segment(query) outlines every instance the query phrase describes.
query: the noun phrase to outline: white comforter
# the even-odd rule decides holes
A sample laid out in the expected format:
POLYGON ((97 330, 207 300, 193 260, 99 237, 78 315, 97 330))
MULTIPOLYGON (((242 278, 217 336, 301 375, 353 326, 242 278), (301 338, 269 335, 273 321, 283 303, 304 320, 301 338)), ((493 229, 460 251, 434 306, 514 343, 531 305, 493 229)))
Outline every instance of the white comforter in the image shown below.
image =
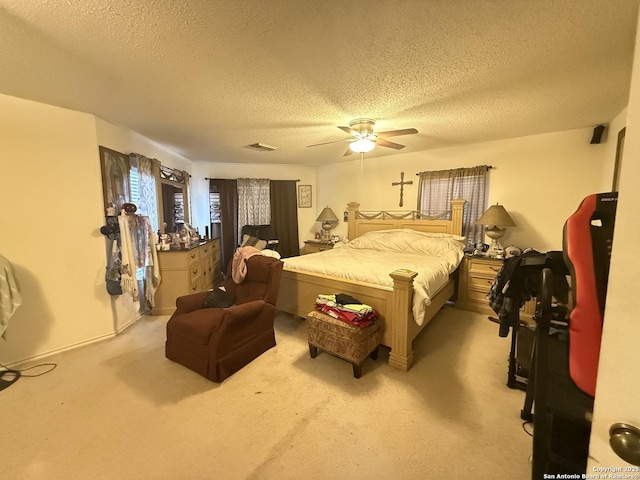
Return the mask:
MULTIPOLYGON (((409 269, 419 273, 414 280, 413 315, 418 325, 423 325, 425 308, 431 303, 431 298, 448 280, 450 275, 457 267, 463 257, 463 237, 444 234, 424 233, 411 230, 384 230, 368 233, 349 242, 336 244, 332 250, 296 257, 283 259, 286 270, 298 270, 312 272, 384 286, 392 289, 393 281, 389 274, 396 269, 409 269)), ((319 292, 329 294, 338 292, 319 292)))

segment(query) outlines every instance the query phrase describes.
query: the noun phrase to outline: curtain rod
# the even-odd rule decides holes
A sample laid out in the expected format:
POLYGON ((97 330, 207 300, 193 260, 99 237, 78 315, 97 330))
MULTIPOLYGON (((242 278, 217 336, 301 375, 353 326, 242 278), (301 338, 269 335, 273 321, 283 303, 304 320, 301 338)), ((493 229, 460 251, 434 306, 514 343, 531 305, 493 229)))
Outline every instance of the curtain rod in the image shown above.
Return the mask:
MULTIPOLYGON (((217 179, 224 180, 226 179, 218 178, 212 178, 206 177, 203 179, 208 180, 213 180, 217 179)), ((299 179, 295 179, 297 180, 287 180, 289 181, 293 181, 298 182, 302 181, 299 179)), ((228 179, 231 180, 237 180, 237 178, 232 178, 234 179, 228 179)))
MULTIPOLYGON (((494 168, 496 168, 490 165, 481 165, 478 167, 484 167, 488 170, 494 168)), ((422 174, 430 172, 431 171, 424 171, 416 173, 416 176, 418 176, 422 174)), ((439 170, 441 171, 458 170, 455 168, 451 169, 439 170)), ((478 168, 476 167, 460 167, 461 169, 474 168, 478 168)))

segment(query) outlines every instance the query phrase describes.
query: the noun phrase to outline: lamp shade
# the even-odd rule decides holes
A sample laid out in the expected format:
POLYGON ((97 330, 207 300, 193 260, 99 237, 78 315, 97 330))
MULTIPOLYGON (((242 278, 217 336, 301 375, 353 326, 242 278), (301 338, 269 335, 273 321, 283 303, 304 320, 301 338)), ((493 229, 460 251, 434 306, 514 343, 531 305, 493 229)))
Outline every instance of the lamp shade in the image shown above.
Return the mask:
POLYGON ((325 223, 338 223, 339 221, 338 217, 335 214, 329 207, 325 207, 317 218, 316 221, 322 222, 325 223))
POLYGON ((349 147, 353 152, 358 153, 366 153, 372 150, 375 146, 375 142, 371 139, 363 138, 350 143, 349 147))
POLYGON ((477 225, 508 226, 515 226, 514 222, 508 213, 502 205, 497 204, 489 207, 484 213, 476 222, 477 225))

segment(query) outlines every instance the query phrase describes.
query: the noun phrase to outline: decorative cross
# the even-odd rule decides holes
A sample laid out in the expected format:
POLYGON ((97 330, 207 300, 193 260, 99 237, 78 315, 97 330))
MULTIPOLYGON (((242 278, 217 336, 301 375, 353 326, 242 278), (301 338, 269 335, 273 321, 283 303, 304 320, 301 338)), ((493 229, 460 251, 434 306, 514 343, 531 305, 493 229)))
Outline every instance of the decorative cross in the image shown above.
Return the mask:
POLYGON ((405 182, 404 179, 404 172, 401 172, 401 181, 399 182, 392 182, 392 186, 396 186, 400 185, 400 195, 399 206, 402 207, 403 205, 403 191, 404 185, 412 185, 414 181, 409 181, 405 182))

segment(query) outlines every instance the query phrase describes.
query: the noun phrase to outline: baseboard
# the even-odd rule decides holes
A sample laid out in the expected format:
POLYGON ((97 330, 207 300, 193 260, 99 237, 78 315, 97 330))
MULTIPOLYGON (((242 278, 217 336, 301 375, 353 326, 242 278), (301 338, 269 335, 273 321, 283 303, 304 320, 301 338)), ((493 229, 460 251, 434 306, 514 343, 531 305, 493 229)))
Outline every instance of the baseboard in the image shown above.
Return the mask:
POLYGON ((112 338, 121 333, 142 318, 143 314, 139 312, 139 314, 117 330, 117 331, 112 332, 79 342, 32 356, 21 360, 16 361, 6 365, 7 367, 12 368, 19 366, 23 364, 42 360, 57 354, 61 353, 102 341, 108 339, 112 338))

